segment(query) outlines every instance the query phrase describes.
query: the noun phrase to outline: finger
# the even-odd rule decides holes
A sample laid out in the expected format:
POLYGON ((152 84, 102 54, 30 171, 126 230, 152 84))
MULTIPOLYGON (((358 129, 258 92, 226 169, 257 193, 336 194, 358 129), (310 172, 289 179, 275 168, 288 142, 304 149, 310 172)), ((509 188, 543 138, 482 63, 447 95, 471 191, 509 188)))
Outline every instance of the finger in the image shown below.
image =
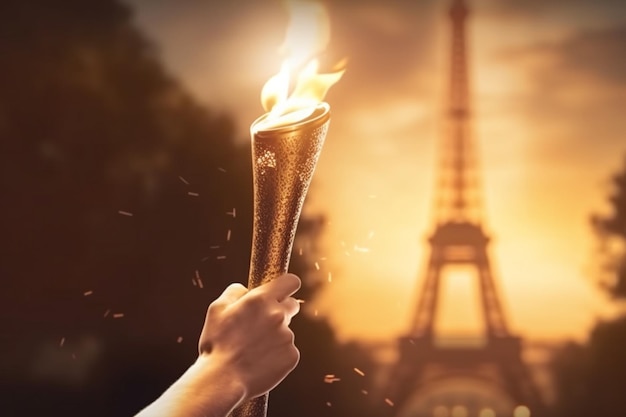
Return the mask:
POLYGON ((288 297, 280 303, 284 309, 287 322, 289 323, 292 317, 296 315, 300 310, 300 304, 294 297, 288 297))
POLYGON ((216 301, 229 305, 235 302, 245 295, 249 291, 246 287, 239 283, 233 283, 228 286, 218 298, 216 301))
POLYGON ((301 280, 295 274, 284 274, 261 286, 259 289, 269 295, 273 298, 281 302, 296 292, 301 286, 301 280))

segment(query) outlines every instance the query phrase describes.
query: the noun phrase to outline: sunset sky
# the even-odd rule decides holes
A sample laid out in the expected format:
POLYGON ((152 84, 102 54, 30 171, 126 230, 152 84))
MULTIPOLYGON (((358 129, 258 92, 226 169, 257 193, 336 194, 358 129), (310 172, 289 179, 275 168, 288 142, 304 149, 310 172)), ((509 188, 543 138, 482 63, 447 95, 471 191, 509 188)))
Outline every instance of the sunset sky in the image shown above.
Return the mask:
MULTIPOLYGON (((480 147, 487 227, 494 238, 491 256, 512 330, 537 339, 584 338, 595 319, 611 312, 610 305, 592 283, 594 242, 588 220, 591 213, 606 210, 605 199, 610 190, 607 178, 621 166, 626 149, 626 3, 618 0, 468 0, 471 10, 468 35, 476 138, 480 147)), ((417 287, 427 252, 424 239, 431 230, 432 199, 437 145, 447 78, 449 0, 336 0, 327 2, 331 21, 330 61, 348 57, 348 71, 326 98, 332 108, 331 126, 305 210, 325 214, 329 220, 324 235, 320 275, 332 274, 317 302, 306 305, 331 319, 343 339, 384 339, 406 331, 416 305, 417 287)), ((216 111, 224 111, 236 118, 239 136, 246 141, 249 124, 263 113, 258 96, 265 81, 281 67, 278 53, 287 25, 286 11, 279 0, 237 0, 229 2, 128 0, 136 9, 138 22, 155 43, 168 68, 200 100, 216 111)), ((443 303, 442 327, 462 331, 472 327, 471 298, 462 296, 473 288, 461 279, 450 277, 444 286, 448 302, 443 303)))

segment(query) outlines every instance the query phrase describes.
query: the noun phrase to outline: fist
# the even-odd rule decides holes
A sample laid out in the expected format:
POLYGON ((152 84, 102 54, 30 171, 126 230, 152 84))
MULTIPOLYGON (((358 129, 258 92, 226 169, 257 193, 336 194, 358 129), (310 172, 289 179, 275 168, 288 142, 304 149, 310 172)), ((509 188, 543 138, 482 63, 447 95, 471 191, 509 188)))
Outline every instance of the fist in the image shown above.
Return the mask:
POLYGON ((301 280, 293 274, 286 274, 250 291, 240 284, 232 284, 209 306, 199 343, 200 356, 210 355, 213 361, 217 361, 222 369, 243 387, 246 399, 257 397, 271 390, 283 380, 295 367, 299 360, 299 352, 294 343, 294 334, 288 326, 293 316, 299 312, 300 304, 291 296, 300 288, 301 280))

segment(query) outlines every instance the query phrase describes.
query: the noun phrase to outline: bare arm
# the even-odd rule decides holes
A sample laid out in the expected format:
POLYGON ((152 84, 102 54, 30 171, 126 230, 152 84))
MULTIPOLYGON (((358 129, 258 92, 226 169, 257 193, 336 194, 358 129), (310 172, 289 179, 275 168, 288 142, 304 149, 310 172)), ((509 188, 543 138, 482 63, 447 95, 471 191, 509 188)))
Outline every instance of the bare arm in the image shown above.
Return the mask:
POLYGON ((195 363, 159 398, 135 417, 225 417, 245 400, 262 395, 277 385, 296 367, 300 354, 294 344, 294 335, 288 326, 292 317, 299 312, 299 304, 291 295, 300 288, 300 280, 295 275, 287 274, 250 291, 240 284, 232 284, 209 307, 199 343, 199 356, 195 363))

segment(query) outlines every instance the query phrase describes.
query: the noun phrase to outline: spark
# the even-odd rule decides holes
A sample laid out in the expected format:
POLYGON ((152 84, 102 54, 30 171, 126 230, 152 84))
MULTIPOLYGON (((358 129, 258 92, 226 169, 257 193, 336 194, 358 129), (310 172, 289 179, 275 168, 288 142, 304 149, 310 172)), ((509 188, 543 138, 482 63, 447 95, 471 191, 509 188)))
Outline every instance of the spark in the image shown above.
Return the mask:
POLYGON ((371 250, 369 248, 365 247, 361 247, 357 245, 354 245, 354 251, 356 252, 367 253, 371 250))
POLYGON ((226 212, 227 215, 231 215, 234 218, 236 218, 236 208, 233 208, 232 211, 230 211, 226 212))
POLYGON ((361 390, 361 391, 364 395, 368 395, 368 391, 364 389, 361 390))
POLYGON ((370 239, 374 237, 375 233, 373 230, 371 231, 370 231, 368 235, 368 239, 370 239))
POLYGON ((332 282, 332 274, 330 271, 328 274, 328 281, 329 283, 332 282))
POLYGON ((349 257, 350 255, 349 251, 345 251, 345 253, 344 251, 345 255, 349 257))
POLYGON ((105 318, 109 315, 110 311, 110 309, 107 309, 104 314, 103 317, 105 318))
POLYGON ((197 284, 195 278, 193 278, 191 279, 193 286, 197 286, 197 284))
POLYGON ((326 374, 324 378, 324 382, 330 384, 340 381, 341 379, 337 377, 333 374, 326 374))
POLYGON ((132 217, 133 215, 133 213, 126 211, 122 210, 118 210, 118 212, 120 215, 129 216, 127 217, 132 217))
POLYGON ((203 287, 203 283, 198 270, 195 270, 195 283, 196 281, 198 286, 201 290, 203 287))
POLYGON ((188 191, 190 192, 186 193, 190 196, 198 197, 199 195, 199 193, 195 192, 188 191))
POLYGON ((390 399, 386 398, 385 397, 385 401, 384 399, 385 403, 386 403, 391 407, 395 406, 394 405, 394 404, 390 399))
POLYGON ((185 185, 189 185, 189 183, 186 179, 181 176, 178 176, 178 177, 185 185))
POLYGON ((331 402, 326 402, 326 404, 329 408, 330 407, 332 406, 331 402))
POLYGON ((231 229, 228 229, 227 234, 226 240, 229 241, 230 241, 231 235, 231 229))
POLYGON ((63 347, 65 342, 65 337, 62 337, 59 344, 60 347, 63 347))
POLYGON ((299 255, 302 256, 303 254, 303 249, 301 246, 299 249, 299 255))
POLYGON ((314 311, 314 316, 318 317, 316 316, 318 316, 318 311, 316 308, 314 311))
POLYGON ((305 302, 305 300, 301 299, 296 299, 296 301, 300 304, 304 304, 305 302))
POLYGON ((183 341, 183 337, 181 336, 180 335, 177 339, 177 343, 179 343, 179 344, 183 341))
POLYGON ((227 255, 219 255, 221 256, 217 256, 216 259, 221 260, 228 258, 225 256, 227 255))
POLYGON ((325 257, 321 257, 320 260, 323 261, 327 260, 327 257, 323 256, 325 257))
POLYGON ((221 247, 218 245, 214 245, 209 247, 211 248, 209 249, 218 249, 221 247))
POLYGON ((208 260, 209 258, 209 256, 207 256, 203 258, 202 257, 201 262, 204 262, 208 260))
POLYGON ((225 173, 226 172, 227 172, 224 168, 220 167, 218 167, 218 170, 225 173))
POLYGON ((83 294, 84 296, 88 296, 93 294, 93 291, 91 290, 87 290, 89 291, 85 291, 83 294))
POLYGON ((315 262, 315 265, 314 263, 316 270, 320 270, 320 267, 318 262, 315 262))
POLYGON ((358 368, 354 367, 356 368, 353 368, 354 371, 361 376, 363 376, 366 374, 358 368))
POLYGON ((115 313, 114 315, 113 313, 113 318, 122 318, 124 317, 124 313, 115 313))

